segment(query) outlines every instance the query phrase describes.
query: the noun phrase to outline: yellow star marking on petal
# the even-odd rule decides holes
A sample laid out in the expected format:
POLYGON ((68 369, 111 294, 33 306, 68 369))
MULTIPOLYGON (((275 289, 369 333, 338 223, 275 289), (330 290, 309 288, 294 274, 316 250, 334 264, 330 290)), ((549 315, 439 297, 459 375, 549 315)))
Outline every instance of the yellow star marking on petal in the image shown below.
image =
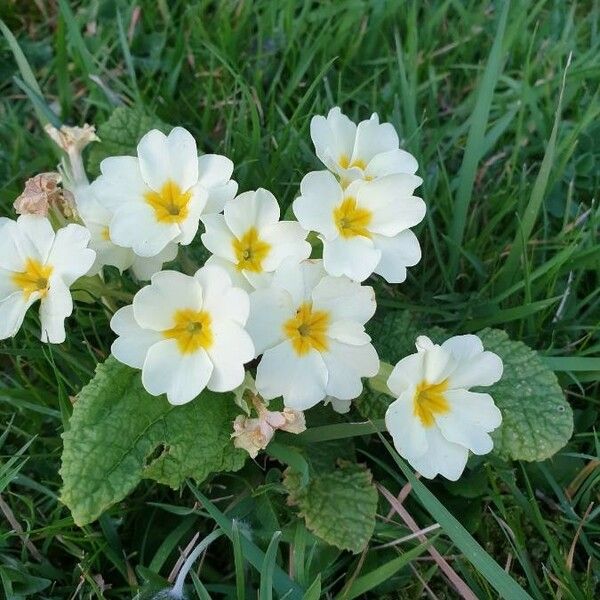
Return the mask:
POLYGON ((449 412, 450 406, 444 394, 449 385, 447 379, 439 383, 432 384, 424 380, 417 385, 413 400, 413 414, 419 418, 424 427, 430 427, 435 423, 435 415, 443 414, 449 412))
POLYGON ((322 352, 327 350, 328 346, 326 337, 330 321, 330 316, 328 312, 316 310, 313 312, 311 303, 305 302, 298 309, 295 316, 284 323, 283 328, 285 336, 289 338, 296 353, 300 356, 304 355, 312 349, 322 352))
POLYGON ((183 192, 175 181, 168 180, 162 187, 159 192, 151 190, 147 191, 144 195, 145 200, 154 210, 156 220, 161 223, 179 223, 186 219, 189 213, 189 204, 192 194, 191 190, 183 192))
POLYGON ((341 236, 345 238, 350 238, 358 236, 370 237, 370 232, 366 229, 372 219, 372 211, 358 206, 355 198, 347 197, 342 203, 333 210, 333 218, 336 226, 341 236))
POLYGON ((338 162, 341 168, 345 169, 352 168, 359 168, 365 170, 367 165, 364 160, 360 159, 356 159, 351 162, 347 155, 343 154, 339 158, 338 162))
POLYGON ((270 244, 260 239, 256 227, 252 227, 245 232, 241 239, 233 238, 232 244, 237 262, 237 270, 247 270, 251 272, 258 273, 263 271, 262 262, 267 256, 271 248, 270 244))
POLYGON ((106 226, 102 228, 100 235, 102 240, 105 241, 110 241, 110 231, 108 226, 106 226))
POLYGON ((54 268, 50 265, 44 265, 35 259, 28 258, 25 263, 25 271, 12 274, 12 280, 17 286, 21 288, 25 297, 28 298, 33 292, 39 292, 41 297, 45 297, 49 288, 49 279, 54 268))
POLYGON ((206 350, 211 347, 213 343, 212 320, 210 314, 205 311, 199 311, 191 309, 180 309, 174 312, 173 318, 174 326, 167 330, 163 331, 163 337, 176 340, 179 349, 182 354, 186 354, 193 353, 202 348, 206 350))

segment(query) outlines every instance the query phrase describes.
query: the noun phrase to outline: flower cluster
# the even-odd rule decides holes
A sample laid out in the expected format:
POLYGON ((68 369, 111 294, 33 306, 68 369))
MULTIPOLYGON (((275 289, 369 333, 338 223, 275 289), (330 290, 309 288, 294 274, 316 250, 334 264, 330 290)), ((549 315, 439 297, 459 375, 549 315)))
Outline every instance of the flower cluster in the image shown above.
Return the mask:
MULTIPOLYGON (((296 434, 306 429, 303 411, 323 402, 344 413, 363 391, 363 379, 377 376, 381 363, 365 327, 376 311, 375 289, 362 283, 374 273, 392 285, 406 281, 408 268, 418 264, 422 251, 412 228, 423 220, 427 206, 414 192, 422 183, 415 158, 400 148, 399 138, 391 123, 380 123, 377 113, 356 125, 336 107, 326 117, 314 116, 310 129, 315 151, 326 169, 305 174, 291 209, 297 220, 281 220, 280 204, 272 193, 263 188, 238 194, 231 159, 215 154, 198 154, 197 143, 189 131, 177 126, 167 134, 152 129, 139 140, 136 156, 113 156, 101 161, 99 178, 89 184, 82 166, 81 150, 96 138, 93 127, 52 129, 48 132, 68 157, 59 168, 66 194, 74 198, 73 222, 53 232, 48 209, 56 202, 58 175, 31 181, 16 205, 23 214, 18 220, 0 219, 0 338, 15 335, 29 306, 39 299, 43 341, 62 342, 65 338, 63 319, 73 311, 69 287, 83 274, 102 276, 104 265, 131 270, 136 279, 151 281, 134 295, 132 303, 116 311, 109 324, 117 336, 110 349, 118 360, 141 371, 141 381, 150 395, 164 395, 173 406, 190 402, 206 388, 215 392, 235 392, 239 399, 250 384, 251 400, 233 425, 234 444, 254 456, 269 443, 278 428, 296 434), (177 257, 178 248, 199 239, 212 256, 192 275, 162 268, 177 257), (283 398, 283 411, 267 410, 269 400, 283 398), (315 258, 308 236, 320 247, 315 258)), ((386 425, 399 452, 425 477, 443 476, 455 480, 463 472, 469 452, 485 454, 493 447, 489 433, 499 426, 502 417, 489 394, 468 391, 470 387, 491 385, 502 376, 502 363, 496 355, 485 351, 476 335, 454 337, 439 345, 419 336, 416 354, 404 358, 394 367, 387 384, 395 398, 386 413, 386 425)))

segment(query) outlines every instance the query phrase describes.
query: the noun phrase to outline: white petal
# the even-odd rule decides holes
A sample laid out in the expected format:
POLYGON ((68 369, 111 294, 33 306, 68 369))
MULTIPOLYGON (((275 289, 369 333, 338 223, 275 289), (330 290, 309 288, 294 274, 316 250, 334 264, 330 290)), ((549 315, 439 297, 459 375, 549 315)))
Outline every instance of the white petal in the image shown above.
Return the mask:
POLYGON ((18 291, 1 300, 0 301, 0 340, 12 337, 18 332, 23 322, 27 310, 32 303, 37 300, 37 296, 32 294, 27 300, 21 291, 18 291))
POLYGON ((416 265, 421 260, 421 249, 417 238, 411 230, 406 230, 393 237, 387 237, 379 235, 373 235, 373 241, 375 246, 381 253, 381 258, 376 267, 374 272, 382 276, 388 283, 401 283, 405 281, 407 276, 407 267, 416 265))
POLYGON ((414 414, 413 403, 414 388, 412 387, 405 390, 398 399, 391 403, 386 412, 385 417, 386 428, 392 436, 395 447, 399 454, 410 461, 422 456, 427 452, 428 446, 426 431, 421 422, 414 414))
POLYGON ((238 186, 237 182, 231 180, 222 185, 212 187, 209 191, 207 203, 203 212, 207 214, 219 213, 223 211, 226 204, 232 200, 236 195, 238 190, 238 186))
POLYGON ((13 281, 14 271, 8 271, 0 267, 0 301, 5 299, 9 296, 16 292, 22 293, 22 289, 13 281))
POLYGON ((503 366, 501 358, 490 351, 484 351, 481 340, 475 335, 463 335, 453 337, 443 342, 442 347, 450 352, 456 359, 456 368, 450 378, 450 385, 452 389, 461 388, 467 388, 475 386, 490 386, 501 378, 503 371, 503 366))
POLYGON ((85 227, 75 224, 70 224, 57 231, 54 242, 48 256, 48 262, 56 271, 68 287, 78 278, 86 274, 94 262, 96 256, 95 252, 87 247, 90 239, 90 233, 85 227))
POLYGON ((275 273, 273 279, 272 285, 288 291, 291 295, 294 306, 297 307, 301 304, 306 301, 312 300, 312 294, 313 290, 325 274, 322 260, 307 260, 297 263, 293 258, 288 258, 283 261, 275 273))
POLYGON ((204 246, 212 253, 233 263, 237 262, 233 246, 235 238, 226 223, 223 215, 217 214, 211 214, 202 216, 202 221, 205 227, 205 232, 201 236, 201 240, 204 246))
POLYGON ((369 335, 365 331, 363 325, 356 321, 342 320, 332 323, 329 327, 327 333, 328 337, 343 343, 358 346, 370 343, 371 339, 369 335))
POLYGON ((335 107, 330 110, 327 118, 320 116, 314 116, 311 121, 310 128, 311 138, 315 148, 315 153, 319 158, 328 168, 336 170, 337 164, 342 156, 346 156, 349 160, 352 154, 356 132, 356 125, 345 115, 341 111, 339 107, 335 107))
POLYGON ((0 268, 13 272, 23 272, 25 265, 26 256, 24 250, 19 242, 24 236, 19 232, 19 228, 16 221, 4 217, 0 217, 0 268))
POLYGON ((228 183, 232 176, 234 165, 230 159, 222 155, 214 154, 205 154, 198 157, 198 179, 199 183, 209 190, 215 187, 222 186, 228 183))
POLYGON ((256 386, 260 394, 267 400, 282 396, 285 406, 299 410, 305 410, 313 406, 323 399, 326 395, 327 371, 325 364, 320 354, 313 350, 302 356, 298 356, 289 342, 285 341, 265 352, 257 368, 256 386))
POLYGON ((333 217, 333 210, 342 202, 343 191, 335 176, 328 171, 309 172, 300 183, 301 194, 293 203, 293 211, 301 226, 308 231, 316 231, 328 239, 333 239, 339 235, 333 217))
POLYGON ((284 339, 283 324, 295 314, 295 307, 292 303, 292 299, 288 291, 278 288, 256 290, 250 296, 250 315, 246 327, 254 343, 256 355, 260 355, 265 350, 278 344, 284 339))
POLYGON ((381 258, 381 252, 375 248, 373 241, 363 236, 355 236, 350 238, 339 237, 333 240, 323 242, 323 261, 326 272, 333 276, 340 276, 345 275, 356 281, 364 281, 375 269, 381 258))
POLYGON ((212 328, 214 342, 207 351, 214 368, 207 387, 212 391, 223 392, 233 390, 243 383, 245 373, 244 364, 248 362, 254 358, 254 347, 249 335, 240 325, 233 321, 220 320, 213 323, 212 328))
POLYGON ((154 211, 148 204, 128 203, 119 207, 113 216, 110 226, 110 236, 113 242, 123 247, 131 247, 136 254, 143 257, 152 257, 163 251, 167 244, 176 238, 180 233, 179 227, 173 223, 159 223, 155 217, 154 211))
POLYGON ((139 161, 136 157, 126 156, 116 156, 104 159, 100 165, 102 175, 93 182, 90 187, 92 193, 103 206, 111 211, 115 210, 125 203, 131 203, 145 204, 144 194, 149 191, 141 176, 139 161))
POLYGON ((140 327, 135 320, 132 304, 118 310, 111 319, 110 324, 111 329, 119 336, 114 341, 111 347, 111 351, 117 360, 133 368, 142 368, 149 348, 156 343, 164 339, 162 335, 158 332, 140 327))
POLYGON ((385 123, 379 124, 378 118, 373 118, 360 122, 356 131, 356 138, 352 158, 352 162, 359 160, 363 161, 367 165, 377 154, 397 149, 399 145, 399 140, 395 128, 389 123, 385 123))
POLYGON ((361 346, 349 345, 333 340, 328 340, 328 351, 321 353, 328 372, 328 378, 326 390, 327 394, 337 398, 347 400, 355 398, 362 392, 363 386, 361 377, 374 377, 379 369, 379 358, 373 346, 369 343, 361 346))
POLYGON ((227 271, 217 265, 211 265, 207 264, 196 272, 194 277, 200 284, 202 288, 202 308, 210 313, 213 318, 231 320, 242 326, 246 324, 250 309, 249 295, 246 291, 234 285, 227 271))
POLYGON ((247 232, 250 227, 256 227, 259 231, 266 226, 278 222, 280 215, 280 209, 277 201, 271 192, 263 188, 260 188, 255 191, 244 192, 226 204, 224 211, 224 217, 228 226, 235 236, 239 239, 247 232))
POLYGON ((177 310, 184 309, 200 310, 202 306, 202 290, 198 281, 193 277, 174 271, 161 271, 153 276, 150 285, 146 286, 137 292, 133 300, 133 307, 135 319, 141 327, 158 331, 163 331, 173 327, 173 315, 177 310))
POLYGON ((205 262, 205 266, 216 266, 226 271, 230 278, 233 285, 244 290, 249 293, 253 291, 253 286, 240 270, 238 270, 236 265, 230 261, 215 255, 211 255, 205 262))
POLYGON ((287 258, 291 258, 299 262, 309 257, 311 252, 311 246, 306 240, 307 232, 301 227, 299 223, 292 221, 283 221, 267 226, 260 231, 260 236, 262 240, 270 245, 269 252, 262 262, 262 267, 264 271, 271 272, 278 268, 282 261, 287 258))
POLYGON ((21 215, 17 220, 19 238, 18 243, 21 248, 22 254, 27 258, 33 258, 42 263, 46 262, 54 241, 55 235, 49 220, 46 217, 34 215, 21 215))
POLYGON ((420 352, 405 357, 398 362, 393 369, 387 381, 387 385, 394 396, 399 397, 408 390, 412 389, 424 379, 424 353, 420 352))
POLYGON ((71 315, 73 308, 72 298, 68 288, 59 277, 52 277, 50 281, 49 289, 46 297, 42 298, 40 308, 41 332, 41 340, 45 342, 56 343, 61 343, 65 341, 66 336, 64 322, 65 318, 71 315))
POLYGON ((481 455, 489 453, 493 447, 493 440, 488 434, 500 425, 502 418, 500 412, 488 394, 478 394, 462 390, 454 390, 444 393, 451 407, 450 412, 435 415, 436 423, 443 435, 448 441, 459 444, 469 449, 476 454, 481 455))
POLYGON ((161 270, 164 264, 169 262, 175 259, 178 252, 178 245, 175 243, 169 243, 160 253, 153 257, 140 257, 134 254, 128 249, 122 249, 131 252, 133 259, 131 266, 134 275, 138 280, 145 281, 150 280, 153 275, 161 270))
POLYGON ((165 340, 150 346, 142 371, 142 382, 146 390, 153 395, 167 394, 168 402, 174 405, 180 405, 189 402, 199 395, 206 386, 213 372, 213 365, 206 352, 202 349, 192 353, 181 354, 175 340, 165 340))
POLYGON ((409 153, 400 149, 396 149, 375 155, 368 164, 365 173, 369 177, 373 178, 382 177, 390 174, 401 173, 414 174, 418 168, 417 160, 409 153))
POLYGON ((433 478, 439 473, 451 481, 455 481, 459 479, 463 472, 468 458, 468 449, 460 445, 447 441, 443 436, 437 427, 430 427, 425 430, 428 446, 428 451, 421 457, 412 459, 407 458, 413 467, 426 478, 433 478))
POLYGON ((206 205, 208 193, 205 189, 198 185, 191 188, 192 194, 188 203, 188 213, 184 221, 178 224, 180 235, 175 238, 175 241, 183 245, 187 245, 192 242, 197 233, 201 215, 206 205))
POLYGON ((319 282, 312 292, 312 302, 315 309, 324 310, 330 313, 332 321, 354 321, 363 325, 374 315, 376 308, 375 294, 373 288, 369 286, 363 286, 345 277, 337 277, 325 276, 319 282))

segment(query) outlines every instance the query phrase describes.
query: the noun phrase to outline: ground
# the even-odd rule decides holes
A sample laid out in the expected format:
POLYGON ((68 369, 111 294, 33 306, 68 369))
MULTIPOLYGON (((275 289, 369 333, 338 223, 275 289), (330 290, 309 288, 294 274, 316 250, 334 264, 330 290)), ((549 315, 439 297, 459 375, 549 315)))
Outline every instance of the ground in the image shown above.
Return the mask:
MULTIPOLYGON (((545 463, 491 463, 457 487, 437 482, 429 487, 481 544, 534 598, 593 598, 599 574, 598 480, 598 441, 600 320, 598 193, 600 178, 600 7, 597 2, 514 1, 504 15, 505 2, 258 1, 4 1, 0 16, 18 40, 49 107, 64 124, 103 124, 118 106, 134 106, 160 122, 188 127, 204 150, 225 154, 234 161, 240 190, 268 187, 286 210, 296 196, 303 173, 320 167, 310 144, 309 119, 338 104, 356 120, 375 112, 397 127, 404 147, 417 157, 428 213, 418 231, 424 258, 401 287, 377 283, 379 313, 407 310, 427 322, 460 333, 496 326, 554 360, 559 380, 575 413, 575 432, 569 445, 545 463)), ((32 315, 16 338, 0 343, 0 419, 7 424, 1 439, 0 580, 7 598, 129 598, 145 580, 161 585, 196 532, 204 537, 214 526, 187 487, 178 492, 147 482, 95 523, 80 529, 59 501, 61 433, 68 424, 71 401, 109 351, 112 335, 107 326, 111 307, 80 303, 69 323, 69 343, 52 348, 36 340, 37 321, 32 315)), ((308 587, 320 572, 323 593, 345 595, 353 578, 372 572, 414 546, 381 549, 380 545, 410 534, 402 521, 386 520, 389 506, 381 499, 376 529, 367 551, 354 555, 317 542, 285 504, 278 462, 264 455, 238 473, 213 478, 201 487, 222 509, 243 497, 242 519, 256 543, 265 551, 275 529, 284 531, 278 554, 267 554, 262 570, 245 571, 247 590, 268 579, 274 561, 308 587)), ((7 42, 0 40, 0 216, 13 216, 12 203, 29 177, 53 169, 58 157, 36 117, 35 91, 23 79, 7 42)), ((366 586, 372 598, 456 597, 434 563, 420 558, 384 577, 378 587, 366 586)), ((195 594, 234 597, 240 575, 238 547, 220 538, 204 558, 195 594)), ((397 493, 405 481, 376 436, 369 442, 357 441, 358 457, 372 468, 375 479, 397 493)), ((480 598, 495 598, 497 593, 442 533, 434 543, 480 598)), ((421 528, 432 524, 418 499, 409 496, 405 506, 421 528)), ((181 260, 199 260, 194 247, 181 260)), ((265 583, 260 598, 270 597, 265 583)))

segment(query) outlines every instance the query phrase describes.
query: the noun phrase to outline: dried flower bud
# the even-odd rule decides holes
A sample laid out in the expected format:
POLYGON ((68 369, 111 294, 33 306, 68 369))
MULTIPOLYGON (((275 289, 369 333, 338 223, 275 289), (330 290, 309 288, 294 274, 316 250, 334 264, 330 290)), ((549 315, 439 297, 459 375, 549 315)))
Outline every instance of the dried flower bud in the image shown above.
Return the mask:
POLYGON ((89 143, 99 140, 95 132, 95 126, 86 124, 82 127, 75 126, 73 127, 63 125, 58 129, 49 124, 44 128, 53 141, 62 149, 68 153, 75 151, 80 153, 89 143))
POLYGON ((63 194, 63 190, 59 187, 60 175, 56 172, 40 173, 26 181, 25 188, 21 195, 14 201, 13 205, 17 214, 31 214, 47 216, 49 208, 54 205, 58 205, 63 194))

